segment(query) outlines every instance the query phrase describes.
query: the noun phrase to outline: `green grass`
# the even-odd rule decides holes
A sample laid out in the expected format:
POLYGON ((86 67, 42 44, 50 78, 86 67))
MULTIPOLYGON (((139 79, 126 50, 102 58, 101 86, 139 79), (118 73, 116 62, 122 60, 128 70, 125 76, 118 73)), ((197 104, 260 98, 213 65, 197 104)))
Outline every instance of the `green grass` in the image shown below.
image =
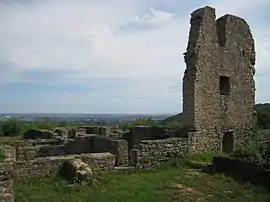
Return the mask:
POLYGON ((159 168, 149 171, 139 172, 130 174, 112 173, 104 173, 99 176, 100 183, 93 186, 85 184, 70 185, 65 181, 57 177, 41 178, 35 178, 29 179, 15 183, 15 197, 17 202, 56 202, 60 201, 71 202, 127 202, 147 202, 186 201, 218 201, 223 202, 236 201, 256 201, 261 202, 270 200, 270 193, 260 187, 256 187, 249 184, 242 184, 222 175, 211 175, 203 172, 199 169, 190 168, 186 163, 191 161, 208 162, 211 156, 210 154, 204 155, 189 156, 184 160, 175 159, 163 165, 159 168))

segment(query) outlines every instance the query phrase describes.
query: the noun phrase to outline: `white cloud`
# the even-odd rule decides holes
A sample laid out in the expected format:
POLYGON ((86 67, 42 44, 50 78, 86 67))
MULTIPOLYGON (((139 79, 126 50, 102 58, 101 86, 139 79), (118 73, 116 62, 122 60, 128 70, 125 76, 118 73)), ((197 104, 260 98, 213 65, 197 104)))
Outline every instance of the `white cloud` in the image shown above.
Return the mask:
MULTIPOLYGON (((0 69, 4 64, 11 69, 5 69, 4 74, 0 75, 1 82, 27 81, 31 83, 31 78, 25 77, 25 73, 30 71, 41 72, 57 72, 58 78, 54 81, 48 80, 52 83, 79 83, 86 85, 89 80, 99 78, 103 79, 110 78, 137 78, 142 80, 141 85, 137 83, 132 86, 127 90, 114 92, 125 98, 125 102, 133 103, 134 95, 146 93, 144 111, 147 107, 160 109, 161 102, 168 105, 181 107, 181 92, 169 93, 167 88, 170 84, 170 80, 179 79, 179 86, 181 86, 185 65, 182 54, 186 48, 188 36, 190 12, 198 8, 197 6, 182 13, 176 12, 171 12, 155 7, 157 1, 129 0, 116 0, 112 1, 96 0, 80 0, 76 1, 66 0, 31 1, 27 4, 19 3, 7 4, 0 2, 0 69), (145 88, 146 84, 153 86, 145 88), (156 103, 153 107, 150 103, 156 103)), ((269 4, 268 0, 249 1, 243 0, 238 1, 226 0, 216 2, 212 0, 208 4, 215 7, 218 16, 228 13, 233 13, 251 20, 254 13, 259 12, 258 9, 269 4)), ((254 21, 251 25, 256 41, 257 61, 256 68, 258 73, 267 71, 267 64, 269 64, 269 41, 270 29, 264 25, 257 26, 254 21)), ((104 90, 98 95, 88 94, 80 95, 83 99, 66 95, 60 95, 68 101, 66 108, 72 102, 82 105, 81 109, 88 108, 84 105, 92 96, 107 100, 104 90)), ((118 100, 118 105, 114 103, 114 107, 127 105, 118 100)), ((51 105, 48 109, 57 109, 51 105)), ((36 83, 38 79, 32 79, 36 83)))
POLYGON ((148 24, 146 25, 157 24, 164 23, 170 20, 175 14, 173 13, 168 13, 160 10, 156 10, 152 8, 150 10, 150 14, 146 14, 142 16, 136 16, 135 21, 137 23, 148 24))
POLYGON ((148 12, 140 16, 141 11, 131 2, 122 5, 122 1, 115 1, 115 6, 96 3, 96 1, 92 1, 82 4, 72 1, 68 1, 64 4, 49 1, 46 3, 27 7, 18 5, 10 7, 1 6, 0 23, 4 25, 2 28, 6 32, 0 34, 0 41, 3 45, 1 49, 7 54, 7 59, 15 64, 22 70, 52 70, 73 71, 77 74, 92 76, 109 77, 121 75, 129 77, 135 77, 167 74, 172 72, 172 74, 179 73, 179 65, 182 61, 178 60, 184 50, 179 48, 183 47, 181 39, 188 33, 187 27, 183 31, 181 26, 175 26, 176 23, 182 25, 182 19, 173 19, 174 14, 159 10, 149 7, 148 12), (128 32, 121 30, 121 27, 134 21, 138 24, 161 24, 165 26, 156 29, 139 32, 128 32))
POLYGON ((246 18, 245 14, 250 13, 248 12, 253 11, 259 7, 259 8, 265 6, 270 5, 270 2, 266 0, 258 0, 254 1, 250 0, 239 0, 237 1, 233 0, 229 0, 215 1, 213 0, 212 3, 209 3, 209 6, 212 6, 216 8, 217 17, 218 16, 226 14, 231 14, 238 15, 243 17, 244 14, 245 18, 246 18))

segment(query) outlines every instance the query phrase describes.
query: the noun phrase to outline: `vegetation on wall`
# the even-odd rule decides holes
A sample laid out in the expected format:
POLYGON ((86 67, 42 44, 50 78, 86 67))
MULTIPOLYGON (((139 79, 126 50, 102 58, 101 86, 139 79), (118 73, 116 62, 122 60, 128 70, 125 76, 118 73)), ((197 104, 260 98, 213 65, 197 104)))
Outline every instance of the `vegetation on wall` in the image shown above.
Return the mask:
POLYGON ((257 131, 253 131, 255 132, 250 133, 248 140, 246 140, 244 145, 240 148, 236 149, 231 155, 232 157, 244 160, 244 161, 262 164, 263 162, 264 164, 265 157, 264 159, 266 152, 267 152, 265 148, 262 147, 258 140, 259 140, 259 132, 257 131))
POLYGON ((258 104, 256 105, 257 119, 257 123, 259 128, 264 129, 270 129, 270 103, 266 103, 264 104, 258 104))

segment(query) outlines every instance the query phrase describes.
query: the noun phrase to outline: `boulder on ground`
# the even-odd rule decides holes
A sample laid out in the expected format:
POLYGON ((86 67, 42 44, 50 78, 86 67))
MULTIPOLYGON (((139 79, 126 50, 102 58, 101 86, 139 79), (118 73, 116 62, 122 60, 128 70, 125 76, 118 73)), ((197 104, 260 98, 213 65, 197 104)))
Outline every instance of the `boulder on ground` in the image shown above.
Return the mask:
POLYGON ((87 181, 93 181, 93 174, 91 169, 89 165, 85 163, 80 159, 79 158, 75 158, 75 159, 68 161, 66 161, 60 171, 60 172, 66 179, 71 180, 76 182, 87 181))
POLYGON ((57 135, 57 134, 49 130, 39 129, 29 129, 31 130, 27 130, 24 134, 23 137, 27 139, 51 139, 56 137, 57 135))

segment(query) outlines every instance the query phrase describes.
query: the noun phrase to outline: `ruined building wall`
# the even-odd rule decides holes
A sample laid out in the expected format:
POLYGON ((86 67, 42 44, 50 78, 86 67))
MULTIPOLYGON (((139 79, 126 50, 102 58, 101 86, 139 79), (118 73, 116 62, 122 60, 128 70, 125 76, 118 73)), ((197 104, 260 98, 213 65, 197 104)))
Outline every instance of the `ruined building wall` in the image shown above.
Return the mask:
POLYGON ((110 153, 115 155, 115 164, 116 166, 129 164, 128 163, 128 142, 124 140, 113 139, 105 136, 99 135, 92 137, 92 143, 93 151, 91 151, 95 153, 98 152, 110 152, 110 153))
POLYGON ((10 163, 0 163, 0 201, 7 202, 14 202, 13 185, 13 168, 12 163, 8 162, 10 163))
MULTIPOLYGON (((34 160, 26 161, 17 161, 13 163, 13 167, 14 177, 17 180, 24 178, 31 177, 48 176, 52 175, 56 175, 62 166, 65 161, 77 158, 79 158, 84 162, 88 164, 94 172, 103 171, 114 171, 115 157, 114 155, 107 152, 103 152, 105 153, 84 154, 53 157, 38 158, 34 160)), ((1 170, 1 165, 0 168, 1 170)))
POLYGON ((173 157, 182 156, 186 154, 187 152, 188 143, 188 139, 186 138, 167 138, 169 139, 157 140, 142 140, 138 147, 139 148, 133 149, 131 151, 132 156, 131 154, 130 164, 135 166, 138 167, 145 168, 158 165, 162 162, 168 160, 173 157))
POLYGON ((93 149, 91 145, 91 138, 89 138, 85 137, 85 138, 75 140, 71 140, 66 143, 67 144, 57 145, 39 145, 33 146, 17 147, 16 152, 16 159, 20 161, 25 160, 32 160, 38 157, 55 156, 67 155, 76 154, 90 153, 94 150, 93 149))
POLYGON ((224 133, 232 131, 235 141, 235 146, 240 145, 244 140, 245 131, 251 130, 256 120, 255 115, 255 83, 253 78, 254 74, 255 57, 254 42, 249 26, 244 19, 231 15, 226 15, 216 20, 215 9, 210 7, 205 7, 194 11, 191 15, 191 26, 187 51, 184 55, 187 67, 183 79, 183 111, 186 123, 185 124, 190 130, 190 149, 195 151, 200 150, 219 150, 221 146, 221 140, 224 133))

